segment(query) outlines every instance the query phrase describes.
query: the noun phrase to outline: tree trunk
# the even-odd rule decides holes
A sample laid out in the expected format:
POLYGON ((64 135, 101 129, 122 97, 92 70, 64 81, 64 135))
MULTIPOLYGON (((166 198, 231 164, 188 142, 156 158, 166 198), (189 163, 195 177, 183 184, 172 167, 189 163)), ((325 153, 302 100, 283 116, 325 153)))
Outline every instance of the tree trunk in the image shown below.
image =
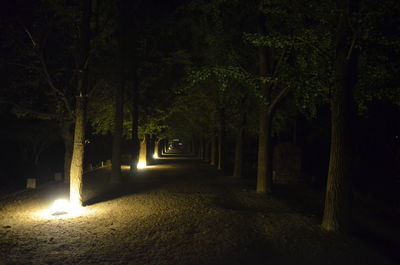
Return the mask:
POLYGON ((268 193, 272 191, 272 133, 272 116, 270 112, 269 108, 262 108, 260 115, 259 137, 258 146, 258 158, 257 181, 257 193, 268 193))
POLYGON ((164 147, 163 145, 164 150, 164 154, 166 154, 168 150, 168 147, 169 141, 167 138, 164 143, 164 147))
POLYGON ((209 162, 210 160, 210 141, 205 141, 204 156, 204 160, 205 162, 209 162))
POLYGON ((137 168, 142 168, 147 166, 147 144, 146 135, 145 137, 140 143, 139 158, 137 168))
POLYGON ((75 124, 74 142, 70 174, 70 202, 75 205, 82 206, 83 180, 83 170, 84 156, 85 134, 86 108, 86 96, 88 88, 88 58, 90 46, 90 31, 91 9, 91 0, 87 0, 82 3, 83 14, 80 28, 81 30, 79 57, 77 84, 77 89, 78 95, 76 99, 75 124))
POLYGON ((115 92, 115 102, 114 125, 113 145, 112 152, 112 166, 111 183, 119 183, 122 181, 121 170, 121 147, 122 143, 123 123, 123 91, 124 81, 122 80, 121 84, 117 88, 115 92))
POLYGON ((84 157, 85 123, 85 97, 81 95, 76 98, 76 108, 75 112, 76 114, 74 140, 72 159, 70 173, 70 202, 75 205, 82 205, 83 179, 83 165, 84 157))
POLYGON ((225 137, 226 139, 225 121, 222 121, 220 127, 218 134, 218 164, 217 169, 220 170, 224 170, 225 168, 226 152, 225 154, 226 145, 225 147, 226 141, 225 137))
POLYGON ((336 74, 335 87, 331 101, 331 144, 327 186, 324 211, 322 224, 322 228, 329 231, 345 231, 349 228, 351 216, 351 183, 353 148, 355 139, 352 136, 352 125, 354 121, 355 113, 355 107, 353 99, 353 89, 357 81, 357 68, 358 52, 353 49, 355 43, 350 40, 354 39, 352 32, 350 18, 353 11, 348 0, 339 0, 338 7, 341 13, 337 30, 336 56, 335 69, 336 74))
POLYGON ((64 183, 66 184, 70 183, 70 171, 72 158, 73 148, 73 135, 71 131, 71 123, 69 122, 62 122, 60 125, 60 133, 64 143, 64 149, 65 147, 64 156, 64 183))
POLYGON ((164 155, 164 151, 165 139, 162 139, 160 142, 158 149, 158 156, 161 157, 164 155))
POLYGON ((130 175, 133 176, 136 174, 137 167, 139 159, 140 145, 140 143, 138 133, 139 111, 139 94, 138 92, 139 88, 138 77, 135 69, 134 78, 133 90, 132 111, 132 161, 130 167, 130 175))
POLYGON ((217 169, 220 170, 224 170, 225 168, 226 154, 226 127, 225 112, 224 108, 221 107, 219 110, 219 118, 218 139, 218 164, 217 169))
POLYGON ((215 166, 217 161, 216 162, 217 158, 217 140, 216 136, 213 136, 211 142, 211 154, 210 165, 215 166))
POLYGON ((233 176, 239 178, 242 176, 243 153, 244 130, 244 126, 241 126, 238 132, 236 139, 235 152, 234 165, 233 176))
MULTIPOLYGON (((269 108, 271 99, 271 84, 261 84, 263 97, 260 107, 260 115, 258 147, 257 179, 257 192, 262 193, 272 192, 272 169, 271 138, 272 116, 269 108)), ((267 78, 272 76, 271 50, 264 47, 259 47, 259 66, 260 76, 263 78, 267 78)), ((261 35, 266 35, 266 15, 260 11, 259 16, 259 24, 258 30, 261 35)))
POLYGON ((154 136, 150 135, 147 134, 145 138, 146 140, 146 146, 147 150, 146 151, 146 158, 147 164, 145 165, 151 165, 152 163, 152 158, 154 151, 154 136))
POLYGON ((153 157, 154 159, 159 158, 160 154, 159 156, 159 146, 161 142, 161 140, 158 140, 155 142, 154 151, 153 157))
POLYGON ((204 157, 204 141, 203 137, 200 137, 198 143, 199 146, 198 151, 198 158, 202 160, 204 157))

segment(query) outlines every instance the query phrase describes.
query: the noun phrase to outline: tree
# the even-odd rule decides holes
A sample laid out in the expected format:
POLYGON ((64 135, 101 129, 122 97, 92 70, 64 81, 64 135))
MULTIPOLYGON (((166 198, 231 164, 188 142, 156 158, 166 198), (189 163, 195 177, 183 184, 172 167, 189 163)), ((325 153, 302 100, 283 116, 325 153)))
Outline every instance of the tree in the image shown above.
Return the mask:
MULTIPOLYGON (((387 58, 387 52, 396 42, 390 35, 375 31, 379 26, 379 22, 370 27, 376 14, 391 12, 389 8, 383 12, 379 7, 375 8, 367 2, 362 4, 363 9, 361 13, 358 1, 339 0, 336 4, 339 19, 336 29, 336 54, 334 67, 335 75, 335 84, 331 101, 331 146, 327 186, 322 224, 322 228, 329 231, 349 231, 351 216, 351 182, 354 171, 354 161, 356 138, 354 134, 354 129, 356 106, 354 99, 354 89, 359 90, 359 95, 363 95, 363 98, 371 98, 371 84, 383 82, 390 84, 393 80, 392 73, 393 69, 391 64, 371 75, 358 75, 359 71, 363 70, 364 74, 368 72, 370 65, 364 61, 364 65, 359 66, 360 56, 360 47, 364 47, 365 51, 361 55, 363 60, 371 58, 368 49, 375 49, 383 44, 389 48, 379 54, 378 58, 387 58), (377 34, 370 36, 365 32, 377 34)), ((374 94, 381 98, 399 103, 398 98, 400 91, 398 86, 389 85, 388 87, 375 87, 374 94)), ((380 61, 375 59, 371 61, 372 68, 379 67, 380 61)), ((365 107, 365 101, 361 100, 358 106, 365 107)), ((389 54, 398 58, 398 51, 389 54)), ((399 6, 395 4, 398 10, 399 6)))
POLYGON ((75 113, 75 120, 74 143, 71 165, 71 171, 70 175, 71 179, 70 184, 70 203, 78 205, 82 205, 83 185, 83 167, 84 157, 85 135, 86 111, 86 99, 88 91, 89 81, 88 65, 90 46, 91 30, 90 26, 91 22, 91 17, 92 11, 91 0, 85 0, 82 4, 82 14, 80 30, 80 35, 79 53, 77 67, 77 93, 75 113))

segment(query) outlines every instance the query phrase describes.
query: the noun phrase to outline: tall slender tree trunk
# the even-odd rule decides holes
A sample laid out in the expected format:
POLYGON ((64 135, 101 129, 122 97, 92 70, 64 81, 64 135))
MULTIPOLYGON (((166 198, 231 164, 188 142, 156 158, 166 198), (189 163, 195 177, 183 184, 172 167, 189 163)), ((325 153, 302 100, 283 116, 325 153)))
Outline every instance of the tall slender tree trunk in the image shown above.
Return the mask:
POLYGON ((123 123, 123 87, 125 82, 121 79, 121 84, 116 88, 115 95, 115 102, 114 125, 113 145, 112 152, 112 166, 111 183, 119 183, 122 181, 121 170, 121 147, 122 143, 123 123))
POLYGON ((140 145, 140 143, 138 133, 139 111, 139 95, 138 91, 139 89, 139 85, 137 71, 135 68, 133 85, 132 90, 133 90, 132 111, 132 153, 131 151, 132 157, 132 161, 130 167, 130 175, 132 176, 136 174, 137 167, 139 159, 140 145))
POLYGON ((208 140, 205 141, 204 156, 204 160, 205 162, 209 162, 210 160, 210 141, 208 140))
POLYGON ((152 158, 154 151, 154 136, 152 135, 147 134, 145 138, 146 140, 146 146, 147 150, 146 151, 146 157, 147 165, 151 165, 152 163, 152 158))
POLYGON ((168 149, 169 140, 168 137, 165 141, 164 146, 164 153, 167 153, 168 149))
POLYGON ((161 142, 162 141, 158 139, 155 143, 154 149, 153 158, 158 158, 160 156, 159 151, 159 147, 161 142))
POLYGON ((85 137, 85 99, 83 95, 79 95, 76 100, 76 104, 75 115, 76 115, 75 122, 75 128, 72 159, 70 171, 70 202, 75 205, 82 205, 83 194, 83 169, 85 137))
POLYGON ((351 27, 350 17, 356 7, 354 6, 355 2, 350 3, 350 0, 340 0, 337 2, 340 15, 337 30, 336 59, 335 66, 336 78, 333 94, 331 101, 331 144, 327 186, 324 211, 322 224, 322 228, 329 231, 345 231, 349 229, 351 214, 351 191, 352 163, 354 140, 352 136, 352 125, 354 121, 355 113, 355 107, 353 97, 353 89, 357 81, 357 68, 358 52, 354 49, 354 40, 353 31, 351 27))
POLYGON ((160 142, 158 152, 158 156, 161 157, 164 155, 164 151, 165 139, 162 139, 160 142))
POLYGON ((220 116, 220 124, 218 134, 218 164, 217 169, 220 170, 224 170, 225 168, 226 154, 226 128, 225 123, 226 125, 224 112, 222 109, 220 116))
POLYGON ((199 147, 198 156, 199 159, 203 159, 204 157, 204 138, 202 137, 200 137, 198 143, 199 147))
POLYGON ((212 136, 211 143, 211 152, 210 165, 215 166, 217 162, 217 138, 216 136, 212 136))
POLYGON ((243 155, 243 151, 244 133, 244 126, 240 126, 239 130, 236 137, 235 150, 234 165, 233 176, 238 178, 242 176, 243 155))
POLYGON ((257 180, 257 192, 262 193, 268 193, 272 191, 272 116, 270 112, 269 108, 264 108, 260 113, 259 139, 258 144, 258 157, 257 180))
MULTIPOLYGON (((258 139, 258 152, 257 175, 257 192, 262 193, 272 192, 272 167, 271 142, 272 116, 269 107, 271 99, 271 84, 261 84, 263 99, 260 105, 260 110, 259 118, 260 116, 258 139)), ((260 76, 263 78, 267 78, 272 76, 271 57, 271 50, 264 47, 259 47, 259 66, 260 76)), ((259 21, 258 30, 261 35, 266 35, 266 15, 259 11, 259 21)))
POLYGON ((80 30, 81 30, 79 57, 77 84, 77 89, 78 95, 76 99, 75 118, 75 123, 74 142, 70 174, 70 202, 75 205, 82 205, 83 189, 83 167, 84 157, 85 135, 86 107, 86 96, 88 88, 88 58, 90 46, 90 31, 91 9, 91 0, 85 0, 82 4, 82 9, 83 13, 80 30))
POLYGON ((147 144, 146 135, 142 141, 140 141, 139 158, 137 167, 143 167, 147 166, 147 144))

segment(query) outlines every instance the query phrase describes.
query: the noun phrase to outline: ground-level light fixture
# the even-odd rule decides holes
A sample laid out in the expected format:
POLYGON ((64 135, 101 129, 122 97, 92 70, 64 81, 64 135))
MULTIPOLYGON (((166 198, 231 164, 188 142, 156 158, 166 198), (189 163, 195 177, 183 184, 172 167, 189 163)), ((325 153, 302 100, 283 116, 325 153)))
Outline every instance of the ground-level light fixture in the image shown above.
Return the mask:
POLYGON ((137 164, 137 168, 140 169, 146 168, 146 163, 141 161, 137 164))
POLYGON ((73 208, 69 201, 65 199, 56 199, 50 209, 50 214, 54 216, 62 215, 70 213, 73 209, 73 208))
POLYGON ((156 153, 154 153, 153 156, 154 159, 157 159, 158 158, 158 154, 156 153))
POLYGON ((72 204, 68 199, 56 199, 49 208, 47 208, 36 213, 36 215, 42 218, 47 219, 57 219, 62 218, 60 219, 75 217, 83 215, 87 213, 87 209, 86 211, 83 206, 77 205, 72 204))

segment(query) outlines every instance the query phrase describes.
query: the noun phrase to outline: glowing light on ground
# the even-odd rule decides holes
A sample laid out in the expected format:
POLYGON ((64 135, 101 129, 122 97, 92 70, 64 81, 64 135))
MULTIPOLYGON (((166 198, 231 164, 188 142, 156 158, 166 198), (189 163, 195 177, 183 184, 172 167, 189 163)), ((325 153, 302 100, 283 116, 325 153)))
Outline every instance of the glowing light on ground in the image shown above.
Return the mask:
POLYGON ((55 200, 51 208, 50 207, 50 212, 52 212, 52 215, 62 215, 71 212, 72 208, 72 207, 68 201, 64 199, 58 199, 60 200, 55 200))
POLYGON ((40 217, 46 219, 61 219, 75 217, 85 215, 89 212, 85 207, 70 203, 69 200, 65 199, 58 199, 53 202, 53 203, 50 208, 40 211, 36 214, 40 217))
POLYGON ((137 164, 137 168, 140 169, 146 168, 146 163, 144 162, 140 162, 137 164))
POLYGON ((157 154, 153 154, 153 158, 156 159, 158 158, 158 155, 157 154))

